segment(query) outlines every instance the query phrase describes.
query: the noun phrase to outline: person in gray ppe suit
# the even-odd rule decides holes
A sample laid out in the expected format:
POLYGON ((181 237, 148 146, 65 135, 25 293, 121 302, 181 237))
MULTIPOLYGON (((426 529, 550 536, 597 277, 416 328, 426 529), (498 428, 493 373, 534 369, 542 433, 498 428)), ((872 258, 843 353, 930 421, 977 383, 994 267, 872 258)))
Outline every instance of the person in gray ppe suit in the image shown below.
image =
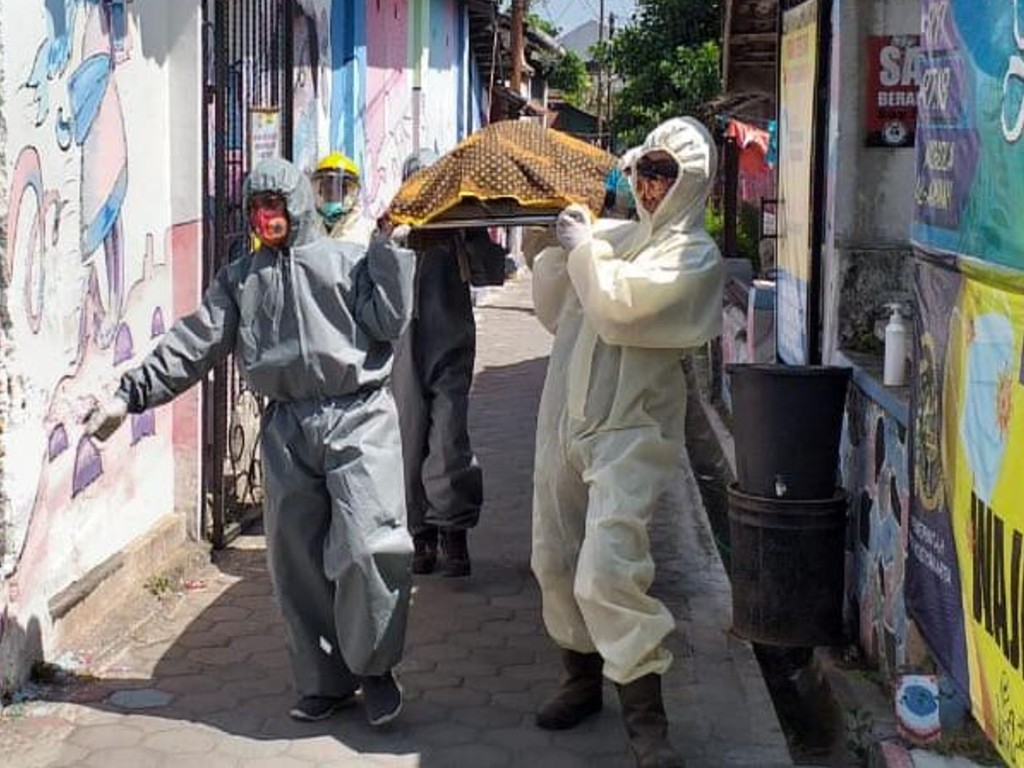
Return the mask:
POLYGON ((283 616, 294 681, 300 698, 289 714, 300 720, 321 720, 353 701, 359 687, 370 724, 381 725, 399 715, 403 694, 392 670, 402 657, 410 596, 412 543, 405 526, 405 507, 401 487, 392 481, 402 470, 397 412, 387 381, 391 369, 392 343, 403 332, 411 310, 415 254, 397 245, 400 235, 375 234, 368 248, 332 240, 321 233, 309 180, 292 163, 277 159, 260 162, 244 182, 245 205, 259 248, 221 268, 196 311, 177 321, 142 363, 122 376, 117 391, 96 401, 86 418, 88 431, 105 441, 127 416, 168 402, 200 380, 231 352, 252 389, 269 401, 260 432, 265 483, 264 515, 270 573, 283 616))
MULTIPOLYGON (((476 332, 470 288, 470 259, 488 249, 498 249, 503 263, 505 251, 491 242, 484 229, 437 232, 414 231, 409 242, 418 255, 413 319, 396 346, 392 385, 398 408, 402 434, 408 519, 415 546, 413 573, 426 574, 436 570, 439 549, 443 556, 442 573, 450 577, 469 576, 471 569, 466 532, 479 521, 483 495, 482 473, 472 451, 468 428, 468 402, 474 367, 476 332)), ((403 168, 403 180, 437 160, 433 152, 422 150, 406 159, 403 168)))

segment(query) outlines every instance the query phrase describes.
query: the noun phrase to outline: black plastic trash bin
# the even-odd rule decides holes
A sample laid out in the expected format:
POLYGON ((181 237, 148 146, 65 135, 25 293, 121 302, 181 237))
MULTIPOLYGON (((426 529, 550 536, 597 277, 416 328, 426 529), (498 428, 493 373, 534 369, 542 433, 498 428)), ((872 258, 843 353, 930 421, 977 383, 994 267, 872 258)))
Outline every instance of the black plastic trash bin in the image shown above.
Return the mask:
POLYGON ((833 495, 836 485, 839 447, 850 369, 832 366, 793 366, 772 364, 728 365, 733 406, 733 428, 739 489, 754 496, 797 500, 828 499, 833 495))
POLYGON ((827 499, 808 501, 763 498, 742 493, 734 485, 729 487, 730 567, 733 601, 733 628, 737 635, 761 644, 796 647, 839 644, 842 640, 842 624, 847 496, 843 489, 834 489, 827 499))

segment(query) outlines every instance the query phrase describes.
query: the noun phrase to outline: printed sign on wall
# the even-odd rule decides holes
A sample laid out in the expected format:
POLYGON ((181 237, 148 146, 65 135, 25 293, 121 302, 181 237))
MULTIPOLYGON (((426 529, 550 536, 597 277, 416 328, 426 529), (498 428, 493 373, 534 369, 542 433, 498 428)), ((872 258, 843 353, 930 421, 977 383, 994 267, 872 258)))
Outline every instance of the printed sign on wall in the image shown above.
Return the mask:
POLYGON ((1018 2, 978 2, 974 0, 922 0, 921 81, 917 104, 917 189, 911 235, 915 245, 929 253, 965 256, 1017 270, 1024 270, 1024 219, 1017 211, 1024 196, 1024 36, 1024 5, 1018 2))
POLYGON ((995 276, 968 267, 963 274, 941 267, 918 263, 916 284, 920 313, 917 371, 919 384, 914 410, 914 492, 908 548, 908 604, 932 650, 962 691, 968 694, 974 716, 1011 766, 1024 766, 1024 734, 1017 725, 1024 720, 1024 487, 1019 480, 1024 461, 1024 388, 1018 372, 1024 345, 1024 294, 991 278, 995 276))
POLYGON ((917 115, 917 95, 919 86, 921 53, 919 35, 873 36, 868 38, 868 77, 866 93, 866 145, 874 147, 914 147, 917 115))

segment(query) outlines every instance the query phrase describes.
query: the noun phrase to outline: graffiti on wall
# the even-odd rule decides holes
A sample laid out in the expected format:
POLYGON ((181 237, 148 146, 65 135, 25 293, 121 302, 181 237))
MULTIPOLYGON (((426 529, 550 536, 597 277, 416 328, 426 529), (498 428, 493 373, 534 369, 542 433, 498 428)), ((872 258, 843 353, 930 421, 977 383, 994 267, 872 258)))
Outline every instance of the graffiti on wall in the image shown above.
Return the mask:
MULTIPOLYGON (((136 415, 110 442, 101 446, 85 434, 81 422, 91 397, 114 388, 119 373, 140 358, 172 318, 172 281, 167 242, 198 242, 198 237, 175 236, 159 206, 146 209, 147 185, 129 183, 131 156, 120 82, 133 63, 137 30, 120 0, 39 0, 43 13, 29 12, 24 18, 46 24, 34 42, 27 32, 9 50, 11 80, 20 85, 10 93, 9 132, 17 151, 10 182, 7 224, 9 247, 3 265, 11 325, 7 358, 8 410, 3 438, 9 446, 3 481, 7 499, 8 546, 0 571, 11 611, 45 617, 44 601, 144 531, 167 509, 170 481, 141 471, 111 471, 115 467, 163 466, 171 454, 171 411, 136 415), (127 210, 143 211, 144 223, 132 222, 127 210), (117 525, 109 525, 112 511, 118 510, 117 525)), ((191 231, 199 225, 189 221, 178 228, 191 231)), ((151 89, 141 89, 139 98, 152 98, 151 89)), ((145 152, 136 161, 146 167, 145 152)))
POLYGON ((410 32, 410 0, 383 0, 366 8, 366 36, 367 58, 365 118, 365 156, 358 159, 364 173, 363 194, 363 209, 374 219, 383 212, 400 182, 402 163, 413 149, 413 108, 409 82, 408 39, 410 32))
POLYGON ((850 494, 851 541, 849 550, 848 597, 854 609, 861 645, 871 660, 891 677, 906 661, 907 614, 904 596, 905 556, 908 528, 909 495, 906 428, 854 386, 849 396, 841 456, 841 468, 844 485, 850 494))

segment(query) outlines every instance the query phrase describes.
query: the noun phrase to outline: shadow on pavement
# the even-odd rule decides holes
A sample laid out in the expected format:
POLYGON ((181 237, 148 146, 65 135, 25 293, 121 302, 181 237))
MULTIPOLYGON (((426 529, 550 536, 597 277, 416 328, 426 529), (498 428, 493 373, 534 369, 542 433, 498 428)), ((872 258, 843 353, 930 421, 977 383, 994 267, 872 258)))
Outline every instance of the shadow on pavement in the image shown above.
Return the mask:
POLYGON ((407 696, 400 719, 378 730, 368 726, 361 705, 350 708, 321 723, 298 723, 287 715, 294 700, 282 623, 272 593, 261 536, 250 535, 215 556, 203 588, 189 592, 173 610, 144 626, 101 678, 69 688, 64 699, 105 712, 127 715, 143 732, 154 732, 141 743, 148 748, 197 753, 217 748, 227 739, 241 766, 268 741, 289 740, 286 755, 315 764, 360 765, 359 754, 369 761, 425 767, 553 765, 597 768, 626 764, 626 742, 611 694, 607 711, 570 733, 550 734, 534 727, 533 712, 554 688, 559 674, 558 654, 543 629, 539 594, 529 569, 534 427, 547 358, 538 358, 504 366, 486 367, 476 375, 471 403, 471 430, 474 447, 484 471, 486 502, 479 527, 471 533, 472 578, 417 577, 405 658, 398 672, 407 696))

